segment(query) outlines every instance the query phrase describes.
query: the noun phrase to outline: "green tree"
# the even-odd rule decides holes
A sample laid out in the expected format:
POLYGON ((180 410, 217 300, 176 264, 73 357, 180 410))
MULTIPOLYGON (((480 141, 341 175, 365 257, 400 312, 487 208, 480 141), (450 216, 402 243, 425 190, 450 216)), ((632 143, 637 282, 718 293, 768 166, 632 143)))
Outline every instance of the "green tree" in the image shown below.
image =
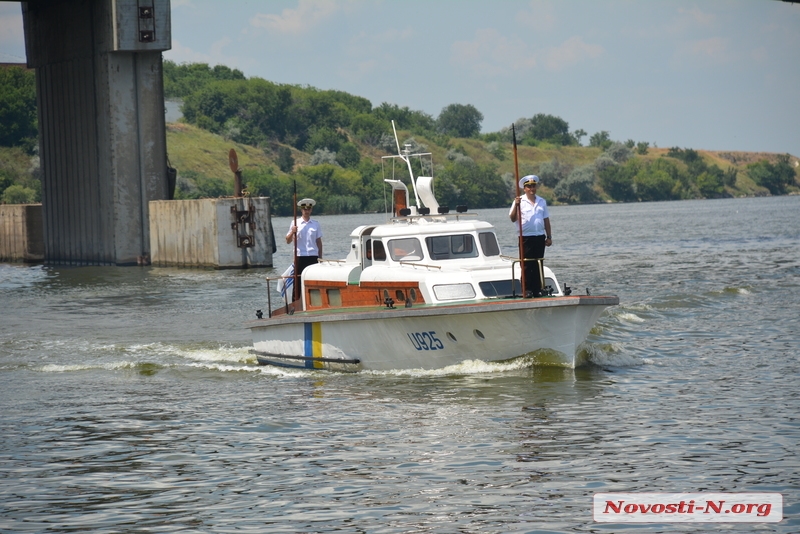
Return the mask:
POLYGON ((461 158, 449 161, 437 170, 437 176, 435 192, 438 201, 441 205, 453 208, 458 205, 465 205, 475 208, 492 208, 505 206, 511 199, 510 192, 494 164, 478 164, 469 158, 461 158))
POLYGON ((272 168, 261 168, 253 170, 248 169, 243 172, 243 180, 251 196, 258 197, 270 197, 272 213, 279 216, 287 216, 293 214, 294 183, 293 179, 287 176, 278 176, 272 168))
POLYGON ((372 113, 377 120, 385 124, 385 132, 391 132, 391 121, 394 120, 396 128, 400 129, 409 130, 414 134, 423 135, 429 132, 434 132, 437 126, 436 121, 432 116, 421 111, 410 110, 408 107, 400 107, 395 104, 391 104, 384 102, 374 109, 372 113))
POLYGON ((8 187, 3 191, 1 199, 4 204, 31 204, 37 202, 37 195, 35 190, 23 186, 19 184, 15 184, 8 187))
POLYGON ((796 173, 789 162, 789 155, 784 155, 779 158, 777 163, 773 164, 766 160, 761 161, 748 165, 747 170, 749 176, 758 184, 766 188, 774 195, 786 194, 786 188, 793 183, 796 177, 796 173))
POLYGON ((546 184, 549 188, 554 188, 563 180, 567 178, 572 171, 574 167, 561 161, 557 158, 540 164, 537 172, 543 184, 546 184))
POLYGON ((389 121, 382 120, 371 114, 358 114, 351 120, 351 128, 353 133, 361 142, 371 146, 379 146, 383 135, 387 133, 391 132, 391 125, 389 121))
POLYGON ((347 142, 342 145, 336 155, 336 160, 343 168, 351 168, 355 167, 359 164, 361 157, 357 147, 352 143, 347 142))
POLYGON ((311 153, 318 149, 326 149, 332 152, 338 152, 341 146, 347 141, 346 137, 337 131, 329 127, 322 127, 318 128, 313 128, 305 147, 305 151, 311 153))
POLYGON ((636 200, 636 195, 634 189, 634 176, 641 170, 641 165, 638 160, 632 159, 627 162, 623 165, 612 165, 604 168, 598 171, 600 185, 607 194, 613 199, 619 201, 627 202, 636 200))
POLYGON ((278 154, 276 162, 280 170, 285 173, 290 173, 293 169, 295 161, 292 155, 292 151, 287 147, 282 147, 278 149, 278 154))
POLYGON ((722 196, 724 192, 723 182, 721 176, 716 173, 710 172, 702 172, 696 179, 696 185, 701 194, 706 198, 716 198, 722 196))
POLYGON ((673 191, 676 185, 676 181, 667 170, 661 169, 654 165, 649 165, 641 170, 634 178, 634 184, 638 198, 643 201, 649 201, 670 200, 676 197, 673 191))
POLYGON ((484 116, 472 105, 450 104, 442 110, 437 120, 438 131, 446 135, 462 138, 468 138, 478 136, 484 116))
POLYGON ((244 80, 245 76, 240 70, 221 65, 217 65, 212 68, 208 64, 202 63, 183 64, 179 65, 172 61, 164 60, 163 67, 164 92, 166 98, 182 98, 200 89, 213 81, 228 80, 244 80))
POLYGON ((590 202, 596 200, 596 194, 593 187, 595 180, 595 170, 594 165, 585 165, 574 169, 567 178, 561 181, 554 189, 554 193, 558 199, 564 202, 590 202))
POLYGON ((542 113, 534 115, 531 121, 531 127, 526 131, 525 140, 531 138, 537 141, 549 142, 556 145, 564 146, 568 146, 572 144, 577 144, 577 139, 569 134, 569 126, 567 122, 559 117, 542 113))
POLYGON ((287 125, 287 110, 290 104, 291 95, 288 89, 259 79, 249 80, 215 81, 187 96, 184 101, 183 112, 185 120, 216 133, 221 134, 232 125, 238 129, 237 138, 242 142, 255 145, 264 140, 271 138, 282 140, 286 133, 287 125))
POLYGON ((0 146, 22 146, 30 153, 36 144, 38 135, 35 78, 33 71, 14 66, 6 68, 0 68, 0 146))
POLYGON ((602 148, 604 150, 611 146, 612 142, 610 139, 610 135, 608 131, 600 131, 602 132, 597 132, 591 136, 589 142, 589 146, 602 148))
POLYGON ((625 163, 632 155, 632 147, 618 142, 614 142, 606 148, 604 153, 607 155, 617 163, 625 163))

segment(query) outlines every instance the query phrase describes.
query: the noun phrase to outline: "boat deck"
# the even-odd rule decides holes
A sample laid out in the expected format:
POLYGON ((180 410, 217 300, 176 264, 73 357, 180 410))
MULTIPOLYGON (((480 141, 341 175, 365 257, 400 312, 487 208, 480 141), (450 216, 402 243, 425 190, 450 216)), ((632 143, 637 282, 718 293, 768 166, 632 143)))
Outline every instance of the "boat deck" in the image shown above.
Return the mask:
POLYGON ((327 308, 307 311, 298 311, 291 314, 285 313, 248 322, 245 326, 254 329, 284 324, 312 322, 330 322, 354 320, 384 319, 389 313, 394 317, 417 317, 429 315, 454 315, 466 313, 477 313, 555 307, 578 306, 613 306, 619 304, 619 298, 615 296, 598 296, 578 295, 578 296, 544 297, 533 299, 511 298, 502 298, 487 300, 463 301, 450 304, 416 304, 410 307, 403 306, 390 308, 385 306, 327 308))

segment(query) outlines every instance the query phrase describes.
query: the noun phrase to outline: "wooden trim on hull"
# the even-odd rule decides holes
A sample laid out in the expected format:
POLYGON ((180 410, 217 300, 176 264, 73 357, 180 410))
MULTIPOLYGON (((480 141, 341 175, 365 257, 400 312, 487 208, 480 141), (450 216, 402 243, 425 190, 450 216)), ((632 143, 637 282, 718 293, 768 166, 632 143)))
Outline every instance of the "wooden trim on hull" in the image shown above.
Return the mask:
POLYGON ((418 282, 404 282, 400 281, 384 282, 362 282, 358 285, 350 285, 345 282, 338 282, 310 280, 304 282, 307 311, 355 307, 381 306, 387 297, 391 298, 402 306, 408 299, 414 304, 424 304, 424 299, 420 290, 418 282))

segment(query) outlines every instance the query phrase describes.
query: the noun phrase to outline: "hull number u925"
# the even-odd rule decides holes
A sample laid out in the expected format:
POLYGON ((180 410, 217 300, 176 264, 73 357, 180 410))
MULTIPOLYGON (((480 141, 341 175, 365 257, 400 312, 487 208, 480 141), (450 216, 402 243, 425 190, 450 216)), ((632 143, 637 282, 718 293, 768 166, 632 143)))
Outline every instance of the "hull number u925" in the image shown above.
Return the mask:
POLYGON ((427 351, 434 350, 441 350, 445 348, 442 342, 436 335, 436 331, 428 331, 424 332, 420 332, 406 333, 416 350, 423 350, 427 351))

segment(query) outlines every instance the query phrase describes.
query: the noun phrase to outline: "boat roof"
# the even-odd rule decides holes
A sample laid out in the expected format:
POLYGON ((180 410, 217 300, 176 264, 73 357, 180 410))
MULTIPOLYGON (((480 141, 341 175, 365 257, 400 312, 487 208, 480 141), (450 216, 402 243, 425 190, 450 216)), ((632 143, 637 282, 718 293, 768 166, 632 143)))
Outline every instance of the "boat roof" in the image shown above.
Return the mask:
POLYGON ((455 220, 444 217, 433 216, 429 217, 416 217, 406 220, 400 219, 390 223, 373 226, 360 226, 351 233, 351 237, 360 237, 366 229, 372 228, 370 235, 377 238, 388 237, 412 236, 416 235, 423 236, 447 234, 447 235, 489 230, 494 230, 494 226, 486 221, 476 220, 455 220))

